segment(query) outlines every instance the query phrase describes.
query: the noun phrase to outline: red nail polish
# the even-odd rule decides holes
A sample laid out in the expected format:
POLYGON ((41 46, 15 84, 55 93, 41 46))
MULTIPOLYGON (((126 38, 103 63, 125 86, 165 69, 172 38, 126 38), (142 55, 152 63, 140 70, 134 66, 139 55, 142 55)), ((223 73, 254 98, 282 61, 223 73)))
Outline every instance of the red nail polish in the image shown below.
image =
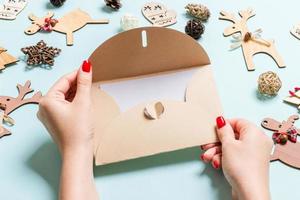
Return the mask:
POLYGON ((226 123, 225 119, 221 116, 217 117, 216 120, 217 128, 219 129, 225 126, 226 124, 226 123))
POLYGON ((82 71, 89 73, 91 69, 91 64, 89 60, 85 60, 82 65, 82 71))
POLYGON ((219 169, 219 163, 217 161, 213 161, 212 165, 215 169, 219 169))
POLYGON ((204 156, 203 153, 200 157, 203 162, 204 160, 204 156))

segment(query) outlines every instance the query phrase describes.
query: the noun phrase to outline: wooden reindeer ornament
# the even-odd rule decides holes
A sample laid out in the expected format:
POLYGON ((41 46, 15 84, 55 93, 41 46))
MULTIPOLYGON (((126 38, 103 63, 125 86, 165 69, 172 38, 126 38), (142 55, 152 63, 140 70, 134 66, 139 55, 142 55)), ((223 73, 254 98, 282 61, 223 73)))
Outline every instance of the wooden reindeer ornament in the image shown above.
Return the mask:
MULTIPOLYGON (((19 93, 17 97, 4 96, 0 96, 0 104, 3 111, 3 113, 0 117, 1 122, 2 122, 4 118, 11 119, 7 116, 15 110, 20 107, 27 104, 38 104, 40 99, 42 96, 41 92, 38 92, 34 94, 31 98, 25 98, 26 95, 33 92, 34 91, 31 87, 30 89, 31 82, 27 81, 24 86, 23 86, 19 84, 17 85, 18 93, 19 93), (1 117, 2 115, 2 119, 1 121, 1 117)), ((9 132, 9 131, 4 128, 0 126, 0 138, 5 135, 11 134, 9 132)))
POLYGON ((224 33, 223 33, 225 37, 232 35, 235 43, 231 48, 236 48, 241 46, 243 51, 244 57, 246 64, 248 70, 251 71, 255 70, 254 62, 252 57, 256 54, 263 53, 267 54, 273 58, 277 65, 281 68, 286 67, 281 57, 278 53, 275 47, 275 44, 273 40, 265 40, 260 37, 261 30, 259 29, 254 33, 250 32, 247 26, 247 20, 256 15, 251 8, 247 10, 239 11, 239 16, 240 14, 241 19, 236 19, 234 14, 223 11, 220 12, 219 20, 225 20, 229 21, 234 24, 225 29, 224 33), (237 33, 241 34, 239 36, 233 35, 237 33))
POLYGON ((0 48, 0 71, 4 69, 5 69, 6 65, 12 64, 17 62, 18 60, 18 59, 14 57, 7 53, 7 50, 1 47, 0 48))
POLYGON ((289 117, 287 121, 279 122, 271 118, 264 118, 261 124, 262 126, 263 127, 269 130, 274 131, 273 137, 275 144, 275 148, 273 153, 271 157, 271 161, 274 161, 279 160, 288 165, 300 169, 300 144, 297 140, 297 135, 299 135, 300 134, 300 130, 298 129, 294 126, 294 122, 299 119, 299 115, 293 115, 289 117))
MULTIPOLYGON (((99 20, 93 20, 89 15, 89 14, 79 9, 72 11, 56 21, 58 22, 51 29, 57 32, 66 34, 67 45, 73 45, 73 32, 74 32, 82 28, 87 24, 108 24, 109 20, 105 19, 99 20)), ((41 18, 36 17, 34 14, 30 14, 28 18, 32 21, 32 25, 25 30, 25 33, 29 35, 35 34, 38 31, 44 26, 45 22, 50 19, 54 16, 54 12, 47 12, 49 13, 45 16, 41 18)))

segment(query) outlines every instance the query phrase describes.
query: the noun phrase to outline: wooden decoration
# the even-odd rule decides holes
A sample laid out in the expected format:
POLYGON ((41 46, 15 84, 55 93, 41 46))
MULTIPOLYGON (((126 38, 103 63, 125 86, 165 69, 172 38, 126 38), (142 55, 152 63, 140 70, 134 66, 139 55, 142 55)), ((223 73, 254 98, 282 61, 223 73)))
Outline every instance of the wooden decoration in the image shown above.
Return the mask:
MULTIPOLYGON (((67 45, 73 45, 73 32, 74 32, 82 28, 87 24, 108 24, 109 20, 105 19, 99 20, 93 20, 89 15, 89 14, 79 9, 72 11, 61 18, 58 21, 53 28, 54 31, 61 33, 66 34, 66 37, 67 45)), ((36 17, 33 13, 29 15, 29 19, 32 21, 32 25, 25 30, 25 33, 29 35, 35 34, 38 31, 43 27, 46 18, 47 19, 52 18, 54 14, 53 12, 47 12, 49 13, 45 16, 41 18, 36 17)))
POLYGON ((142 11, 142 13, 147 20, 151 22, 154 26, 164 27, 169 26, 176 23, 177 22, 176 18, 177 16, 176 12, 172 10, 169 10, 163 5, 164 4, 151 2, 152 3, 147 3, 143 6, 142 11))
POLYGON ((0 48, 0 71, 4 69, 5 69, 6 65, 12 64, 18 61, 18 59, 7 53, 7 50, 1 47, 0 48))
POLYGON ((291 29, 290 33, 295 37, 298 39, 300 39, 300 23, 296 25, 291 29))
POLYGON ((298 115, 293 115, 289 117, 287 121, 279 122, 271 118, 267 118, 263 119, 261 126, 269 130, 274 131, 273 138, 275 142, 275 148, 273 153, 271 157, 271 161, 274 161, 279 160, 288 165, 300 169, 300 144, 297 140, 297 135, 299 135, 300 134, 300 130, 295 127, 294 124, 295 120, 296 120, 300 119, 298 115))
POLYGON ((1 108, 0 110, 0 138, 3 138, 1 137, 6 136, 11 134, 8 130, 3 127, 2 124, 4 120, 4 112, 1 108))
POLYGON ((0 19, 12 20, 16 19, 16 16, 25 8, 27 4, 27 0, 5 0, 2 6, 0 6, 0 19))
POLYGON ((235 48, 241 46, 243 51, 244 57, 246 64, 248 70, 251 71, 255 70, 253 59, 254 55, 262 53, 267 54, 273 58, 273 59, 280 68, 286 67, 281 57, 278 53, 275 47, 275 42, 272 40, 265 40, 260 37, 261 30, 259 28, 256 32, 250 32, 247 26, 247 20, 256 15, 251 8, 247 10, 239 11, 239 16, 240 14, 241 19, 236 19, 234 14, 223 11, 220 12, 219 20, 225 20, 229 21, 233 23, 233 25, 226 28, 223 34, 226 37, 238 33, 241 35, 237 36, 235 35, 233 36, 235 44, 231 47, 235 48))
POLYGON ((0 138, 5 135, 9 135, 10 133, 8 130, 1 126, 1 125, 3 121, 7 121, 8 123, 13 125, 13 121, 8 115, 15 110, 20 107, 27 104, 38 104, 40 99, 42 96, 41 92, 38 92, 34 94, 31 98, 25 98, 26 95, 33 92, 34 90, 30 88, 31 82, 27 81, 24 86, 23 86, 19 84, 17 85, 18 93, 19 93, 17 97, 4 96, 0 96, 0 103, 2 112, 0 114, 0 138), (6 119, 6 120, 3 119, 7 118, 6 119))
POLYGON ((293 105, 297 106, 300 111, 300 88, 295 88, 295 92, 290 91, 290 96, 287 97, 283 100, 286 102, 293 105))

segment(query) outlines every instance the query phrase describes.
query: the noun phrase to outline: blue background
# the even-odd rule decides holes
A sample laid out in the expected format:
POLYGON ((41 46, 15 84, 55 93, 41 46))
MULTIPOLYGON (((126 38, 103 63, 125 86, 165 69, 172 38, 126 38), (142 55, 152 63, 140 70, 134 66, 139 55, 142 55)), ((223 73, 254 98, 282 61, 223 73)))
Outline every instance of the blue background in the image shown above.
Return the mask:
MULTIPOLYGON (((219 1, 215 0, 197 1, 204 4, 210 8, 212 15, 206 26, 206 30, 200 42, 204 47, 211 58, 218 88, 222 101, 226 117, 243 117, 253 121, 259 125, 262 118, 269 116, 282 120, 297 112, 296 108, 282 103, 282 99, 288 94, 288 90, 295 86, 300 85, 299 76, 299 62, 300 42, 288 33, 293 25, 300 21, 299 10, 299 1, 293 0, 279 1, 257 0, 238 1, 230 0, 219 1), (221 33, 230 23, 218 20, 218 14, 220 10, 237 11, 248 7, 254 8, 257 15, 248 22, 250 30, 262 28, 264 38, 275 39, 277 47, 288 67, 284 69, 279 69, 270 57, 263 55, 257 55, 254 59, 256 67, 255 72, 247 72, 241 49, 229 52, 230 38, 224 38, 221 33), (256 92, 258 75, 269 70, 278 73, 282 80, 283 86, 278 96, 272 99, 259 99, 256 92)), ((65 5, 58 9, 54 8, 45 0, 31 0, 26 8, 18 16, 16 20, 10 21, 0 20, 0 45, 8 49, 11 54, 18 57, 23 55, 19 48, 37 43, 41 38, 49 44, 61 48, 63 53, 57 58, 52 69, 36 68, 27 70, 25 62, 21 61, 17 64, 4 70, 0 75, 0 95, 17 95, 16 84, 31 80, 32 87, 45 93, 49 88, 60 76, 77 68, 83 60, 89 56, 97 46, 120 31, 119 21, 121 16, 127 13, 131 13, 138 17, 142 26, 150 25, 139 11, 146 1, 123 0, 123 8, 117 12, 110 12, 101 0, 91 0, 87 1, 73 0, 66 1, 65 5), (110 18, 110 25, 89 25, 74 34, 74 46, 70 47, 65 46, 65 36, 57 33, 46 34, 38 33, 32 36, 25 35, 23 31, 30 23, 26 16, 33 11, 38 16, 42 16, 49 10, 53 10, 58 17, 78 7, 90 13, 93 18, 110 18)), ((95 177, 98 190, 103 200, 132 199, 171 199, 175 200, 184 199, 192 200, 201 199, 220 199, 225 200, 231 198, 231 190, 221 172, 213 169, 198 160, 199 147, 103 167, 95 167, 95 177)), ((59 181, 60 159, 58 152, 44 128, 35 116, 37 109, 37 105, 28 105, 12 113, 11 117, 16 120, 16 125, 10 128, 14 135, 0 139, 0 200, 36 199, 41 200, 56 199, 59 181)), ((300 192, 296 189, 300 184, 300 171, 286 166, 279 162, 271 163, 270 177, 272 198, 276 200, 287 199, 300 199, 300 192)), ((185 13, 184 6, 191 1, 185 0, 160 1, 178 13, 178 23, 170 27, 182 31, 188 19, 185 13)))

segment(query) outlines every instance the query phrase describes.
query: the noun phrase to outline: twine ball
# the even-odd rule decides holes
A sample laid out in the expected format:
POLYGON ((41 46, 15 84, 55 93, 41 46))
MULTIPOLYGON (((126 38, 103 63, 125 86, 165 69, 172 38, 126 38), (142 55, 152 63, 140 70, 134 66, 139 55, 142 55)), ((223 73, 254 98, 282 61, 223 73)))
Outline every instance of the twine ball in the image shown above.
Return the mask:
POLYGON ((62 6, 66 0, 50 0, 50 2, 53 6, 58 7, 62 6))
POLYGON ((204 22, 208 20, 210 16, 211 15, 209 10, 206 6, 199 4, 188 4, 185 8, 188 14, 189 14, 194 17, 199 19, 200 20, 204 22))
POLYGON ((130 14, 125 14, 121 19, 120 23, 122 30, 126 31, 132 29, 139 27, 139 22, 138 18, 137 18, 134 16, 130 14))
POLYGON ((258 89, 260 93, 264 95, 275 96, 279 91, 282 85, 282 83, 278 75, 275 73, 271 71, 267 71, 269 72, 262 73, 259 77, 258 82, 258 89))
POLYGON ((185 29, 186 34, 187 34, 194 38, 195 39, 199 39, 201 37, 204 32, 205 27, 204 26, 200 20, 196 19, 193 19, 188 21, 186 26, 185 29))

